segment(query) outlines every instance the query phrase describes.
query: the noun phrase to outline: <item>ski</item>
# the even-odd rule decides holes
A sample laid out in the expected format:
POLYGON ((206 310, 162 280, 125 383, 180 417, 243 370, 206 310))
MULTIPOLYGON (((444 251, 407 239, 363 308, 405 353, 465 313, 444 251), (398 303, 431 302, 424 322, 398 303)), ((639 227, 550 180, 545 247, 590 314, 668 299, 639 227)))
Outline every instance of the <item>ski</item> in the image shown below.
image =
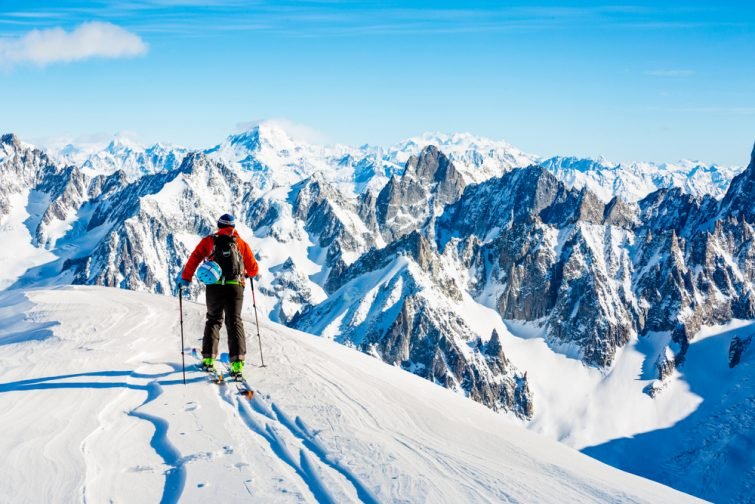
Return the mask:
POLYGON ((192 348, 191 355, 197 360, 196 369, 207 374, 210 381, 219 385, 225 385, 229 382, 233 382, 236 386, 238 394, 246 397, 247 399, 252 400, 254 391, 242 374, 235 374, 231 372, 230 362, 227 361, 227 355, 223 354, 220 359, 216 360, 216 367, 211 369, 205 368, 202 364, 202 360, 196 348, 192 348), (217 368, 218 361, 222 365, 224 372, 217 368))
POLYGON ((196 348, 192 348, 191 354, 198 362, 196 365, 196 369, 207 374, 208 380, 216 384, 221 385, 225 385, 226 381, 224 377, 222 372, 216 367, 212 368, 207 368, 202 364, 201 360, 202 360, 197 351, 196 348))
POLYGON ((228 362, 221 360, 225 370, 228 377, 228 381, 235 383, 237 390, 238 394, 244 396, 251 401, 253 399, 254 391, 247 381, 241 373, 235 374, 231 372, 230 362, 228 362))

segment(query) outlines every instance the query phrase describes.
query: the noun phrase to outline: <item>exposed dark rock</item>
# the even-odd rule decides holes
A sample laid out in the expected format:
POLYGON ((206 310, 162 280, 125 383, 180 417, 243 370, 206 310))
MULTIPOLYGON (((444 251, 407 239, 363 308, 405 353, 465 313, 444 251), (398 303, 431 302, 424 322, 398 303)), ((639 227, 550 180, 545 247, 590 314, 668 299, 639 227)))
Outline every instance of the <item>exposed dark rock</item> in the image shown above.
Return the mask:
POLYGON ((731 341, 729 351, 729 367, 733 368, 739 364, 743 354, 747 351, 751 344, 753 339, 752 335, 746 337, 734 336, 731 341))
POLYGON ((532 397, 525 375, 508 372, 498 336, 488 344, 485 358, 475 358, 479 353, 468 356, 450 334, 470 334, 464 321, 449 314, 439 314, 419 297, 408 296, 404 300, 400 313, 386 334, 374 333, 368 336, 365 345, 378 352, 382 359, 451 389, 461 389, 471 398, 497 410, 511 411, 524 418, 532 418, 532 397), (450 333, 444 322, 457 327, 450 333))
POLYGON ((436 209, 457 200, 463 192, 465 185, 462 177, 448 158, 434 146, 428 146, 417 156, 412 156, 407 162, 405 170, 401 177, 394 175, 380 192, 375 203, 375 217, 384 238, 389 242, 399 238, 412 231, 423 227, 432 217, 436 209))

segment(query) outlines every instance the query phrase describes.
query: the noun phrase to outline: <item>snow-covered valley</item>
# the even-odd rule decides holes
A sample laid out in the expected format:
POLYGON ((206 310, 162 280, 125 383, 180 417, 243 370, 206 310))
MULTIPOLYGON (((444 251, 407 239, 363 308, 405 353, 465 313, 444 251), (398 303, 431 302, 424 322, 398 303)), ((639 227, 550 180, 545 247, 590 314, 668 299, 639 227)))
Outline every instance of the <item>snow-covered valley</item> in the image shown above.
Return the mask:
MULTIPOLYGON (((202 373, 189 369, 182 384, 178 303, 167 297, 99 287, 64 287, 55 289, 15 290, 0 294, 0 339, 3 376, 0 388, 3 468, 0 491, 14 502, 238 502, 681 502, 695 502, 693 497, 604 465, 570 448, 530 432, 505 417, 449 391, 341 345, 265 322, 262 331, 267 368, 251 367, 247 373, 257 392, 251 401, 236 394, 233 383, 220 386, 208 381, 202 373)), ((204 306, 187 302, 183 308, 187 351, 197 344, 204 317, 204 306)), ((195 364, 188 354, 187 365, 195 364)))

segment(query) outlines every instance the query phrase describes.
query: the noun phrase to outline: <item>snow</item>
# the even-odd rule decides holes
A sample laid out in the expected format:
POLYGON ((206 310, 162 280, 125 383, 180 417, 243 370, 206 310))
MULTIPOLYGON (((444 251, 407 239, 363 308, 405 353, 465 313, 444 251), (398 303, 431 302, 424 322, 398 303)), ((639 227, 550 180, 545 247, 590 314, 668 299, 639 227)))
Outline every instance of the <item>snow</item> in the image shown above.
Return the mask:
MULTIPOLYGON (((730 368, 728 354, 731 341, 736 335, 743 339, 755 335, 755 322, 735 320, 725 325, 703 327, 690 344, 683 366, 673 375, 676 382, 684 382, 699 403, 694 412, 668 428, 611 441, 586 449, 585 452, 615 466, 659 481, 673 482, 675 487, 717 502, 752 502, 755 467, 753 452, 755 448, 755 391, 753 387, 755 371, 752 348, 744 353, 740 362, 734 369, 730 368)), ((659 397, 669 393, 665 388, 659 397)))
POLYGON ((683 365, 664 381, 662 391, 652 399, 643 390, 657 378, 656 362, 662 354, 671 355, 669 332, 651 333, 639 338, 635 337, 617 353, 614 364, 606 370, 591 368, 546 342, 543 324, 507 320, 503 324, 495 311, 479 304, 465 294, 462 309, 466 320, 478 334, 487 339, 494 328, 498 331, 504 353, 522 371, 526 371, 535 406, 534 416, 527 428, 580 450, 609 464, 717 502, 749 502, 755 468, 752 455, 755 444, 755 411, 753 407, 753 350, 749 348, 736 368, 729 369, 729 346, 734 335, 744 338, 755 333, 754 321, 734 320, 722 326, 704 326, 693 338, 683 365))
POLYGON ((49 223, 43 223, 43 217, 45 212, 51 203, 51 198, 49 194, 34 190, 27 192, 23 192, 21 196, 21 200, 26 199, 26 210, 30 216, 24 222, 27 228, 34 236, 32 244, 49 249, 53 248, 57 240, 65 235, 73 226, 77 217, 76 212, 69 211, 64 219, 53 218, 49 223), (40 229, 40 234, 36 234, 36 229, 40 229))
MULTIPOLYGON (((448 155, 467 183, 476 183, 502 175, 513 168, 542 164, 570 187, 591 189, 600 199, 606 202, 617 195, 628 201, 636 201, 662 187, 677 187, 698 197, 707 193, 720 198, 728 187, 730 180, 745 168, 736 166, 704 165, 686 159, 675 163, 630 162, 617 164, 602 158, 553 157, 548 158, 526 153, 501 140, 495 140, 466 133, 449 133, 427 132, 401 141, 389 147, 371 146, 317 145, 293 139, 284 125, 276 121, 263 121, 250 130, 231 135, 222 143, 206 149, 205 153, 229 166, 234 167, 243 180, 258 182, 262 190, 291 185, 316 172, 324 172, 328 180, 346 194, 359 194, 368 190, 379 190, 393 173, 401 173, 407 160, 428 145, 435 145, 448 155)), ((177 167, 188 152, 186 148, 159 143, 147 148, 121 134, 108 142, 71 143, 59 142, 48 145, 47 153, 60 164, 76 164, 89 176, 113 174, 116 170, 123 170, 131 181, 143 175, 177 167)))
MULTIPOLYGON (((313 334, 319 334, 333 338, 341 336, 340 341, 346 340, 345 333, 362 325, 359 331, 360 340, 370 328, 376 330, 383 329, 394 320, 390 316, 390 311, 400 310, 400 302, 406 294, 403 290, 405 285, 401 275, 412 267, 412 262, 404 256, 399 255, 382 268, 359 276, 344 285, 330 295, 322 305, 316 307, 320 316, 316 317, 307 331, 313 334), (369 299, 374 300, 367 307, 364 302, 369 299), (387 311, 389 316, 383 316, 387 311)), ((352 340, 351 344, 360 342, 352 340)))
POLYGON ((65 261, 89 257, 94 249, 104 238, 111 229, 113 223, 106 223, 87 231, 86 227, 95 209, 93 205, 84 204, 79 211, 75 223, 65 236, 58 239, 55 243, 55 248, 48 251, 44 261, 41 260, 25 271, 9 288, 15 288, 30 285, 50 285, 64 283, 70 283, 73 279, 70 271, 60 275, 65 261))
MULTIPOLYGON (((0 445, 7 469, 0 481, 0 494, 17 502, 120 501, 157 502, 232 502, 249 499, 260 502, 691 502, 697 499, 652 482, 617 470, 513 424, 503 416, 429 382, 333 342, 264 322, 262 332, 267 367, 250 366, 247 373, 257 391, 252 402, 234 393, 232 385, 216 386, 195 371, 187 371, 187 385, 182 385, 177 302, 172 298, 93 286, 1 292, 0 296, 0 364, 4 371, 0 391, 0 445)), ((186 348, 197 346, 205 314, 202 304, 184 304, 186 348)))
POLYGON ((77 165, 83 173, 90 177, 101 175, 109 175, 121 169, 131 181, 135 180, 144 175, 177 168, 188 150, 183 147, 158 143, 150 147, 144 147, 135 140, 121 134, 117 134, 109 141, 78 141, 75 145, 66 141, 54 141, 45 146, 45 150, 51 158, 59 165, 77 165))
POLYGON ((643 379, 643 366, 652 353, 652 335, 639 340, 635 338, 616 354, 615 364, 607 371, 587 366, 566 348, 554 348, 546 342, 544 331, 535 324, 512 321, 503 322, 494 310, 477 303, 465 293, 462 309, 466 320, 475 332, 487 339, 494 329, 498 332, 504 353, 520 370, 528 373, 529 386, 533 393, 535 408, 534 416, 527 428, 578 449, 615 439, 671 426, 692 413, 700 405, 700 398, 690 391, 688 384, 682 379, 673 380, 663 394, 653 399, 643 392, 644 387, 653 382, 651 378, 643 379))
MULTIPOLYGON (((271 288, 271 283, 274 279, 271 270, 283 264, 287 259, 291 258, 296 266, 297 270, 308 276, 316 276, 322 268, 315 262, 311 260, 307 251, 314 246, 305 232, 293 232, 293 236, 286 241, 282 241, 272 236, 256 236, 250 228, 239 222, 237 229, 241 236, 247 239, 254 237, 250 242, 261 269, 258 281, 262 287, 271 288)), ((313 302, 318 303, 324 300, 327 296, 323 288, 317 283, 310 281, 308 285, 313 294, 313 302)), ((287 213, 282 215, 279 222, 283 224, 284 229, 294 229, 299 231, 296 224, 290 214, 290 209, 286 207, 287 213)), ((278 301, 260 292, 258 301, 261 306, 272 308, 278 301)), ((266 316, 269 311, 265 311, 266 316)))
POLYGON ((36 197, 27 190, 22 193, 9 196, 10 210, 8 215, 0 216, 0 241, 4 246, 0 248, 0 290, 7 288, 24 275, 27 270, 55 259, 55 255, 43 248, 33 246, 34 239, 30 230, 35 230, 46 207, 43 197, 37 193, 36 197))
POLYGON ((708 194, 716 198, 722 198, 732 178, 742 171, 744 167, 728 167, 716 165, 704 166, 699 163, 683 160, 676 163, 666 163, 638 162, 614 163, 603 158, 599 159, 555 156, 547 159, 539 158, 538 162, 569 186, 577 189, 588 188, 606 203, 616 195, 627 201, 638 201, 658 189, 677 187, 688 193, 698 197, 708 194))

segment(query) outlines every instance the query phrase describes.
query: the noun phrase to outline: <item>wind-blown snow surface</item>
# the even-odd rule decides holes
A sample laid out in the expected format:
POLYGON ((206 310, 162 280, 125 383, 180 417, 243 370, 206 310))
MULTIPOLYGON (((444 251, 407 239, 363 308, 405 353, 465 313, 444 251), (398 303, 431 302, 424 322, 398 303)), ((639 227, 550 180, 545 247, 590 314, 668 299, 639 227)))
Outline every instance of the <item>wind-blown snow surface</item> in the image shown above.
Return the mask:
MULTIPOLYGON (((187 372, 187 386, 182 385, 177 302, 167 297, 97 287, 67 287, 47 290, 7 291, 0 294, 0 364, 4 370, 0 391, 0 448, 4 455, 0 494, 16 502, 158 502, 254 501, 266 502, 692 502, 697 499, 650 481, 622 472, 526 430, 482 406, 368 356, 329 341, 266 323, 262 327, 267 368, 251 367, 247 372, 258 391, 252 402, 234 393, 233 385, 215 386, 196 370, 187 372)), ((197 346, 204 317, 203 305, 185 304, 186 347, 197 346)))

